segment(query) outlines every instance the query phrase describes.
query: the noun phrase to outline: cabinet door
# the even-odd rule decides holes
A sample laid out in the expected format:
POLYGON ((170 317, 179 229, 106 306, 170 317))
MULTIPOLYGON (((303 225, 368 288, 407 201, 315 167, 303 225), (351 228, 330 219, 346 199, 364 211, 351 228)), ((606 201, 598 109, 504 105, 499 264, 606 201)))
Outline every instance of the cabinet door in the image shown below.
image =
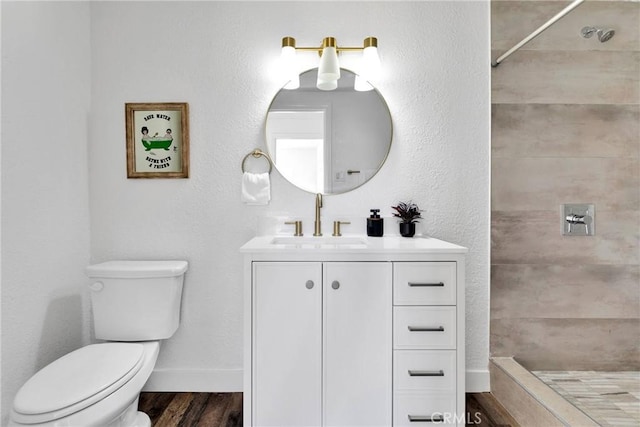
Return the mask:
POLYGON ((392 270, 390 262, 356 262, 340 263, 324 263, 324 362, 324 425, 329 426, 390 426, 392 422, 392 270))
POLYGON ((322 366, 322 268, 320 263, 254 262, 253 267, 253 327, 252 426, 321 426, 322 366))

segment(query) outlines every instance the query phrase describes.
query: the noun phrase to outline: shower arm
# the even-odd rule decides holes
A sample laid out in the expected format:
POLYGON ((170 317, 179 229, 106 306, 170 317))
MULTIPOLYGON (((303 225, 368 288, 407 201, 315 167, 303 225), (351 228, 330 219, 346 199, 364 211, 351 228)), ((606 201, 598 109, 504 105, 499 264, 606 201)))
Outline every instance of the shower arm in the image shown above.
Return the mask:
POLYGON ((575 0, 548 21, 518 43, 506 52, 491 63, 491 66, 495 68, 505 59, 544 31, 575 8, 586 0, 575 0))

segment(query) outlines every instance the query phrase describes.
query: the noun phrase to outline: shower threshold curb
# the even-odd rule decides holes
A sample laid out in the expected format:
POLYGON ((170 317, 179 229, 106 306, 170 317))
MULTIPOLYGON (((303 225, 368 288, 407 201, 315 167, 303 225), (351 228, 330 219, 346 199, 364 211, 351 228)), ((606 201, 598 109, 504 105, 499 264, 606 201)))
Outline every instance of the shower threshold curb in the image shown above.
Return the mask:
POLYGON ((513 357, 494 357, 490 359, 489 367, 491 379, 491 391, 494 396, 507 410, 522 427, 557 426, 565 426, 596 427, 600 425, 570 403, 530 372, 523 367, 513 357))

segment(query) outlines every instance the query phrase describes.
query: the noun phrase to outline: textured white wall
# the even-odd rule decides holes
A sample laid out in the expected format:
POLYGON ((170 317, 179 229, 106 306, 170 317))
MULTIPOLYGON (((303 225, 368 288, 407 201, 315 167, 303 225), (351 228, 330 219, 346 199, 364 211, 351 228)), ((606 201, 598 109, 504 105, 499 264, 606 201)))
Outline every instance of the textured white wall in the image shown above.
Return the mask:
POLYGON ((283 83, 274 73, 282 36, 293 35, 300 45, 318 45, 324 36, 335 36, 341 45, 358 45, 368 35, 377 35, 385 75, 376 85, 389 104, 394 123, 394 142, 385 166, 367 185, 344 195, 325 197, 324 216, 367 216, 369 208, 380 208, 386 216, 396 201, 411 199, 424 209, 424 232, 468 247, 467 288, 467 370, 485 371, 488 355, 489 137, 489 10, 487 2, 445 2, 371 2, 365 3, 287 2, 104 2, 91 4, 92 66, 92 94, 89 151, 92 262, 116 258, 185 258, 191 263, 184 291, 182 325, 174 337, 164 344, 150 387, 199 388, 218 390, 239 387, 242 352, 242 266, 238 248, 255 234, 257 217, 265 215, 313 216, 314 197, 292 186, 276 173, 272 173, 272 203, 265 207, 247 207, 240 203, 240 161, 254 147, 264 147, 264 118, 271 99, 283 83), (124 102, 155 102, 182 101, 190 103, 191 147, 191 178, 184 180, 126 180, 124 102))
POLYGON ((89 260, 89 232, 87 146, 90 79, 89 52, 89 3, 63 2, 2 2, 2 303, 2 425, 6 425, 10 406, 18 388, 39 369, 64 354, 88 342, 86 315, 84 269, 89 260))

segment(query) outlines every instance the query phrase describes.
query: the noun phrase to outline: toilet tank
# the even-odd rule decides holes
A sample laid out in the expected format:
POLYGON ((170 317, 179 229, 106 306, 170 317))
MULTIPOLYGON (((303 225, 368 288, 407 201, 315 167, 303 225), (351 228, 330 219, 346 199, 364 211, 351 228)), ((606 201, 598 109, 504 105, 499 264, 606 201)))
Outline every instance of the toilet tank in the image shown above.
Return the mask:
POLYGON ((171 337, 178 328, 180 317, 180 309, 184 276, 188 266, 187 261, 109 261, 87 267, 87 275, 91 279, 90 290, 95 333, 95 338, 112 341, 138 341, 159 340, 171 337))

